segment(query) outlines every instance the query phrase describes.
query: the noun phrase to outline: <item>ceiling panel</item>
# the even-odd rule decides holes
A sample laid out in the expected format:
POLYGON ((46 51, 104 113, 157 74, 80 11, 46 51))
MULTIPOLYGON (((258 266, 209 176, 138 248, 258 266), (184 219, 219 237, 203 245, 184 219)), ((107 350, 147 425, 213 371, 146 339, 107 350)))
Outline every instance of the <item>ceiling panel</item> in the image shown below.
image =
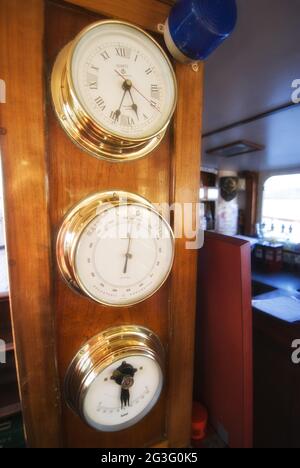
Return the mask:
POLYGON ((273 115, 267 118, 256 121, 203 139, 203 164, 206 166, 224 169, 251 170, 265 171, 266 170, 300 167, 300 105, 296 105, 292 108, 273 115), (229 158, 216 157, 206 154, 206 151, 212 148, 231 143, 243 139, 256 143, 261 144, 265 146, 265 150, 229 158))
MULTIPOLYGON (((239 12, 238 24, 234 34, 208 59, 206 66, 204 124, 204 134, 255 116, 281 106, 290 102, 292 91, 291 84, 296 79, 300 79, 300 0, 237 0, 239 12)), ((279 168, 290 168, 300 166, 300 104, 292 108, 248 124, 240 126, 204 139, 204 150, 242 139, 266 145, 266 150, 226 160, 222 158, 214 158, 204 154, 204 164, 217 167, 256 170, 271 170, 279 168)))

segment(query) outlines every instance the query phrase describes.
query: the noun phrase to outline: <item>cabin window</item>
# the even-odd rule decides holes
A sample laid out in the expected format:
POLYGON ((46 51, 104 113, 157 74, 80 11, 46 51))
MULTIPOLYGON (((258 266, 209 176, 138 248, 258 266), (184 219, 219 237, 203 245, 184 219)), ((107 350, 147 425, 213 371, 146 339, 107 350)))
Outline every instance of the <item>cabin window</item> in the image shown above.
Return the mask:
POLYGON ((289 175, 280 175, 271 177, 264 183, 263 200, 262 219, 264 234, 266 238, 294 243, 300 243, 300 174, 291 174, 289 175))

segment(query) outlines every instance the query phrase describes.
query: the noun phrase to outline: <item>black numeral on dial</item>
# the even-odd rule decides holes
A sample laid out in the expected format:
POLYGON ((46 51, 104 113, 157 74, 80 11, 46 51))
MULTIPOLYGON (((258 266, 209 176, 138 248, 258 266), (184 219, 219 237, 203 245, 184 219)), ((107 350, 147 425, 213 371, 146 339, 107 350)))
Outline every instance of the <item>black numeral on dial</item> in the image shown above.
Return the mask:
POLYGON ((129 48, 123 47, 119 47, 115 49, 116 51, 117 56, 124 58, 130 59, 131 55, 131 49, 129 48))
POLYGON ((105 103, 102 97, 100 96, 98 96, 95 100, 96 104, 97 104, 101 111, 104 111, 106 107, 105 103))

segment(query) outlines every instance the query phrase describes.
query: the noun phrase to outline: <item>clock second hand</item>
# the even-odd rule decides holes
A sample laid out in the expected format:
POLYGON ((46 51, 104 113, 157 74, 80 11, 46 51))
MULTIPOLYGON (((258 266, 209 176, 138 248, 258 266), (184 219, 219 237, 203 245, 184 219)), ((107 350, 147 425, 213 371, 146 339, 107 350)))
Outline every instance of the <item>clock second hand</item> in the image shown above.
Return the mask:
MULTIPOLYGON (((149 99, 146 97, 132 84, 131 87, 147 101, 151 106, 152 107, 156 109, 159 113, 161 113, 160 109, 157 108, 155 104, 154 106, 153 104, 150 99, 149 99)), ((114 71, 126 82, 126 78, 117 70, 114 71)))

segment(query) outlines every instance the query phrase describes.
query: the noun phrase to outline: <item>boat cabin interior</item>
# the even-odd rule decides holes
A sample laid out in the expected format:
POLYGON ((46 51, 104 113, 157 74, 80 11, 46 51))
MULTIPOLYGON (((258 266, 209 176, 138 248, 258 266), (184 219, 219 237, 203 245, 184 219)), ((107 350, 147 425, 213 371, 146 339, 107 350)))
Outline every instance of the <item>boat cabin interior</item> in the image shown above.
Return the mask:
POLYGON ((98 448, 103 462, 138 462, 128 449, 141 448, 151 461, 198 461, 201 448, 300 448, 300 154, 299 133, 300 111, 300 0, 126 0, 0 0, 0 448, 98 448))

